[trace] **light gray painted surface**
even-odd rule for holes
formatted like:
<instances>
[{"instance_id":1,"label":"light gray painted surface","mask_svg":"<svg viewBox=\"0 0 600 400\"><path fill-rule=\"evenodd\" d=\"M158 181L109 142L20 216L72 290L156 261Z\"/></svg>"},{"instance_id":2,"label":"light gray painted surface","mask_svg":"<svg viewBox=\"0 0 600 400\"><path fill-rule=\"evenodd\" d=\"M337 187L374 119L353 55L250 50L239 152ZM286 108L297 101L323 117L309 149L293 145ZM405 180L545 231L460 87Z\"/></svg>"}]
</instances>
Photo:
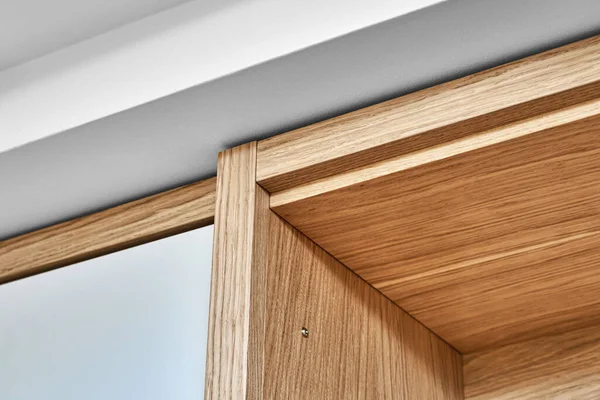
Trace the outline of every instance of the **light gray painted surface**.
<instances>
[{"instance_id":1,"label":"light gray painted surface","mask_svg":"<svg viewBox=\"0 0 600 400\"><path fill-rule=\"evenodd\" d=\"M451 0L307 49L68 131L5 153L0 156L0 239L5 238L193 181L215 175L217 151L245 142L262 138L421 88L462 76L592 35L600 31L600 3L596 0L578 0L566 2L561 0Z\"/></svg>"},{"instance_id":2,"label":"light gray painted surface","mask_svg":"<svg viewBox=\"0 0 600 400\"><path fill-rule=\"evenodd\" d=\"M49 53L147 16L178 5L190 0L51 0L2 0L0 4L0 71Z\"/></svg>"},{"instance_id":3,"label":"light gray painted surface","mask_svg":"<svg viewBox=\"0 0 600 400\"><path fill-rule=\"evenodd\" d=\"M125 250L68 267L0 286L0 400L127 400L202 399L203 395L209 300L213 226L204 228Z\"/></svg>"},{"instance_id":4,"label":"light gray painted surface","mask_svg":"<svg viewBox=\"0 0 600 400\"><path fill-rule=\"evenodd\" d=\"M194 0L111 31L0 73L0 153L114 114L214 80L262 63L422 8L441 1L437 0L324 0L308 2L304 0ZM3 16L0 11L0 30ZM85 4L99 0L85 0ZM47 0L24 0L42 2Z\"/></svg>"}]
</instances>

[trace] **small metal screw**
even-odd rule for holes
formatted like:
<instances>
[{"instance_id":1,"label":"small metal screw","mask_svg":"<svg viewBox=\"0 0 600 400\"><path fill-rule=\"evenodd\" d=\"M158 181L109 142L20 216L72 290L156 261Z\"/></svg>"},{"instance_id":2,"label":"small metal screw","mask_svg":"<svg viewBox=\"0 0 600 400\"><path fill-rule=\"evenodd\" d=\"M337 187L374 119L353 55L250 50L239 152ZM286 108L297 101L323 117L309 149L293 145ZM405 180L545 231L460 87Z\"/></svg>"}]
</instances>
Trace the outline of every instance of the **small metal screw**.
<instances>
[{"instance_id":1,"label":"small metal screw","mask_svg":"<svg viewBox=\"0 0 600 400\"><path fill-rule=\"evenodd\" d=\"M303 327L301 330L302 335L304 338L308 338L309 334L309 330L307 328Z\"/></svg>"}]
</instances>

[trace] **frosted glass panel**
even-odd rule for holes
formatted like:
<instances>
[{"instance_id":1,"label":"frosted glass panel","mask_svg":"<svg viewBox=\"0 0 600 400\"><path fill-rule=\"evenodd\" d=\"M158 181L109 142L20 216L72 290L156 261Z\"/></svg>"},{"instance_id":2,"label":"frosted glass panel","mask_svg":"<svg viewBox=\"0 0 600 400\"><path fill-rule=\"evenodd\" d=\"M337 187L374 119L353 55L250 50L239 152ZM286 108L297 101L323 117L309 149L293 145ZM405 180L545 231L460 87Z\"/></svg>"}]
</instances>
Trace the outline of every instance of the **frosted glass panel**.
<instances>
[{"instance_id":1,"label":"frosted glass panel","mask_svg":"<svg viewBox=\"0 0 600 400\"><path fill-rule=\"evenodd\" d=\"M213 228L210 226L84 262L76 265L0 286L0 400L92 400L125 399L129 400L202 399L203 395Z\"/></svg>"}]
</instances>

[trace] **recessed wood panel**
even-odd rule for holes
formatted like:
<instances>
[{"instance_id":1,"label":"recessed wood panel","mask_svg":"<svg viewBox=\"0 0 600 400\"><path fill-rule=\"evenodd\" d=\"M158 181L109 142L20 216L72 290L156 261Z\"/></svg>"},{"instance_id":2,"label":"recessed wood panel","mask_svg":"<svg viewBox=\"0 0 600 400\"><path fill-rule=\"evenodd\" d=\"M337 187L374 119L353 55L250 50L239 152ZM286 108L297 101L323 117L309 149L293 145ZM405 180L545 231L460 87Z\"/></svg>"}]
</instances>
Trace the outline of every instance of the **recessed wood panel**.
<instances>
[{"instance_id":1,"label":"recessed wood panel","mask_svg":"<svg viewBox=\"0 0 600 400\"><path fill-rule=\"evenodd\" d=\"M600 330L596 326L583 329L570 331L564 334L547 336L525 341L491 350L464 356L465 398L471 400L510 400L557 399L600 399Z\"/></svg>"},{"instance_id":2,"label":"recessed wood panel","mask_svg":"<svg viewBox=\"0 0 600 400\"><path fill-rule=\"evenodd\" d=\"M600 260L600 116L591 116L538 132L531 130L525 135L479 147L467 147L447 158L420 153L418 162L405 169L396 167L404 162L400 156L385 173L387 165L379 166L384 172L376 174L357 170L348 179L349 185L336 188L337 181L327 190L317 183L306 192L277 201L278 194L272 194L271 206L277 213L459 350L466 353L546 334L600 323L600 280L597 276Z\"/></svg>"},{"instance_id":3,"label":"recessed wood panel","mask_svg":"<svg viewBox=\"0 0 600 400\"><path fill-rule=\"evenodd\" d=\"M218 165L210 304L205 393L205 399L263 399L263 367L264 319L266 295L266 267L268 229L260 228L268 225L270 213L268 209L268 194L255 183L256 144L251 143L219 153Z\"/></svg>"}]
</instances>

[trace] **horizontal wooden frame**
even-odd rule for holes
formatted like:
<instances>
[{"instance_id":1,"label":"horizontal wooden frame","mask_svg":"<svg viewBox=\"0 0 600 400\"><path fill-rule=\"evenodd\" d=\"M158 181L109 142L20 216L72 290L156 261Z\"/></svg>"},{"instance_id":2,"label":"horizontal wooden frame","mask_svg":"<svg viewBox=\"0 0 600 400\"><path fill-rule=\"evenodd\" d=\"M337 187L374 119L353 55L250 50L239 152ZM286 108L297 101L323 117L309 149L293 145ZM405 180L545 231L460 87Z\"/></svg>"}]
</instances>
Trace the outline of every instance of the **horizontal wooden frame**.
<instances>
[{"instance_id":1,"label":"horizontal wooden frame","mask_svg":"<svg viewBox=\"0 0 600 400\"><path fill-rule=\"evenodd\" d=\"M23 278L110 253L208 225L213 223L215 207L216 178L210 178L99 212L26 234L0 242L0 284Z\"/></svg>"},{"instance_id":2,"label":"horizontal wooden frame","mask_svg":"<svg viewBox=\"0 0 600 400\"><path fill-rule=\"evenodd\" d=\"M593 104L587 109L581 103L597 100L600 87L600 35L540 54L352 112L260 141L257 156L257 179L260 185L272 194L309 185L326 185L326 178L336 176L337 185L344 181L344 174L369 170L381 162L421 151L431 151L444 144L455 146L455 141L486 132L496 130L495 140L502 140L503 133L497 130L528 120L532 122L528 128L540 131L535 126L537 119L549 119L544 124L557 124L563 118L578 118L597 112ZM580 105L584 108L571 110L568 116L561 115L564 109ZM281 196L274 196L273 201L282 204ZM457 151L469 151L472 143ZM512 131L511 135L526 135Z\"/></svg>"}]
</instances>

